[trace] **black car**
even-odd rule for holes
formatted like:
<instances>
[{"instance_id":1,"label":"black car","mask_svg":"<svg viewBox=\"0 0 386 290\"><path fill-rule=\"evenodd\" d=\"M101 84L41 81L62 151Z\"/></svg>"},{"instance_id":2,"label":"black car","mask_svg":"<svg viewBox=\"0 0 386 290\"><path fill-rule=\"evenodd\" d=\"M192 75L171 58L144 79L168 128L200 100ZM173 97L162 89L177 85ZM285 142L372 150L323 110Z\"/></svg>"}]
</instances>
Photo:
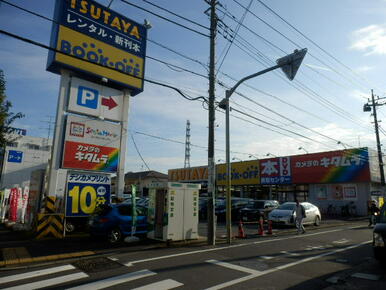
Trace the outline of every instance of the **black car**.
<instances>
[{"instance_id":1,"label":"black car","mask_svg":"<svg viewBox=\"0 0 386 290\"><path fill-rule=\"evenodd\" d=\"M232 221L238 221L240 220L240 216L239 214L241 209L248 205L252 200L253 199L247 198L242 198L235 197L231 198L231 217ZM226 221L226 199L221 199L217 202L216 200L216 208L215 213L217 217L217 221L221 222Z\"/></svg>"},{"instance_id":2,"label":"black car","mask_svg":"<svg viewBox=\"0 0 386 290\"><path fill-rule=\"evenodd\" d=\"M242 221L247 222L255 222L259 220L261 216L262 216L265 221L268 217L268 213L279 206L279 202L275 200L253 200L243 208L240 211L239 215Z\"/></svg>"},{"instance_id":3,"label":"black car","mask_svg":"<svg viewBox=\"0 0 386 290\"><path fill-rule=\"evenodd\" d=\"M373 231L373 244L374 256L377 260L381 261L386 262L386 245L385 247L386 241L386 205L384 204L380 210L379 214L376 218L376 224Z\"/></svg>"}]
</instances>

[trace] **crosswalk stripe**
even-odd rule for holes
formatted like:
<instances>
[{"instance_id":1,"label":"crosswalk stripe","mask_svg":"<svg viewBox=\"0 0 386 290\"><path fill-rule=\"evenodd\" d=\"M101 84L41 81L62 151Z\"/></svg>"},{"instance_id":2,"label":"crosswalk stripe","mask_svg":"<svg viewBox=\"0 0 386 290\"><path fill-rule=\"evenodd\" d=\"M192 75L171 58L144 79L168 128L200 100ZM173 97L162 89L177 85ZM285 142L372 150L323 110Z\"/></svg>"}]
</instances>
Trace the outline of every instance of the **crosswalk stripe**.
<instances>
[{"instance_id":1,"label":"crosswalk stripe","mask_svg":"<svg viewBox=\"0 0 386 290\"><path fill-rule=\"evenodd\" d=\"M4 277L0 278L0 284L7 283L24 279L40 276L46 275L63 271L75 269L75 267L71 265L66 265L62 266L54 267L52 268L39 270L20 274Z\"/></svg>"},{"instance_id":2,"label":"crosswalk stripe","mask_svg":"<svg viewBox=\"0 0 386 290\"><path fill-rule=\"evenodd\" d=\"M248 268L236 265L229 263L224 262L216 260L207 260L206 262L221 266L234 270L240 271L246 273L252 274L254 275L262 273L260 272L262 271L255 270Z\"/></svg>"},{"instance_id":3,"label":"crosswalk stripe","mask_svg":"<svg viewBox=\"0 0 386 290\"><path fill-rule=\"evenodd\" d=\"M102 280L101 280L86 284L71 288L67 289L86 290L92 289L94 290L101 289L113 286L138 279L144 278L149 276L156 275L156 273L145 269L140 271L124 274L125 275L116 276Z\"/></svg>"},{"instance_id":4,"label":"crosswalk stripe","mask_svg":"<svg viewBox=\"0 0 386 290\"><path fill-rule=\"evenodd\" d=\"M157 282L150 284L137 288L131 289L134 290L146 290L153 289L162 290L166 290L173 289L177 287L179 287L185 285L177 281L171 279L167 279L159 282Z\"/></svg>"},{"instance_id":5,"label":"crosswalk stripe","mask_svg":"<svg viewBox=\"0 0 386 290\"><path fill-rule=\"evenodd\" d=\"M40 289L40 288L52 286L63 283L76 280L83 278L88 277L88 275L82 272L78 273L66 275L50 279L43 280L35 282L25 284L13 287L7 288L4 290L23 290Z\"/></svg>"}]
</instances>

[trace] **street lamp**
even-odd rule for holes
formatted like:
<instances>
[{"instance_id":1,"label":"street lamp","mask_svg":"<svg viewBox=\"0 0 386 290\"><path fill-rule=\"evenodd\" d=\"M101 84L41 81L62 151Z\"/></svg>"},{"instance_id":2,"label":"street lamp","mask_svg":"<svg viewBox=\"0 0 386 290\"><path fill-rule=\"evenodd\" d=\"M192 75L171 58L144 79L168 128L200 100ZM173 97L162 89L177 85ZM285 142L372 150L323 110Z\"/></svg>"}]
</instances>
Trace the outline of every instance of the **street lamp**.
<instances>
[{"instance_id":1,"label":"street lamp","mask_svg":"<svg viewBox=\"0 0 386 290\"><path fill-rule=\"evenodd\" d=\"M301 147L299 147L298 150L304 150L308 155L309 153L305 148Z\"/></svg>"},{"instance_id":2,"label":"street lamp","mask_svg":"<svg viewBox=\"0 0 386 290\"><path fill-rule=\"evenodd\" d=\"M243 160L237 157L233 157L232 160L237 160L241 161Z\"/></svg>"},{"instance_id":3,"label":"street lamp","mask_svg":"<svg viewBox=\"0 0 386 290\"><path fill-rule=\"evenodd\" d=\"M293 53L276 60L277 65L274 66L245 77L240 80L231 88L225 92L225 98L219 103L219 107L226 111L226 174L226 216L227 238L227 243L230 244L232 235L231 230L231 182L230 175L231 171L230 160L230 138L229 133L230 123L229 118L230 112L229 99L238 86L245 81L263 74L276 69L280 67L289 80L293 80L302 61L308 49L305 48L301 50L295 50Z\"/></svg>"},{"instance_id":4,"label":"street lamp","mask_svg":"<svg viewBox=\"0 0 386 290\"><path fill-rule=\"evenodd\" d=\"M248 158L253 158L251 157L258 159L259 159L259 157L252 154L250 154Z\"/></svg>"},{"instance_id":5,"label":"street lamp","mask_svg":"<svg viewBox=\"0 0 386 290\"><path fill-rule=\"evenodd\" d=\"M266 156L271 156L276 157L278 156L271 153L267 153Z\"/></svg>"},{"instance_id":6,"label":"street lamp","mask_svg":"<svg viewBox=\"0 0 386 290\"><path fill-rule=\"evenodd\" d=\"M218 159L217 163L218 162L226 162L226 161L222 159Z\"/></svg>"}]
</instances>

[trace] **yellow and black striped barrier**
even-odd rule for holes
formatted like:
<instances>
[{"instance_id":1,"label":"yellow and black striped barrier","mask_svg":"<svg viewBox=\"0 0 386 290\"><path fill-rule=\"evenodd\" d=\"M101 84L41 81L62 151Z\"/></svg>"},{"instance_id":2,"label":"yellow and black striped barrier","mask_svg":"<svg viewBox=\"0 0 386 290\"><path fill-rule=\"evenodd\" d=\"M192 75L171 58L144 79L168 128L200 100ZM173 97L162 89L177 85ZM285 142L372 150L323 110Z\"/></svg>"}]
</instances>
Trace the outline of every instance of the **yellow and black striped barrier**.
<instances>
[{"instance_id":1,"label":"yellow and black striped barrier","mask_svg":"<svg viewBox=\"0 0 386 290\"><path fill-rule=\"evenodd\" d=\"M59 239L64 238L64 214L53 213L51 214L38 214L38 218L37 233L36 239L39 239L50 236Z\"/></svg>"},{"instance_id":2,"label":"yellow and black striped barrier","mask_svg":"<svg viewBox=\"0 0 386 290\"><path fill-rule=\"evenodd\" d=\"M45 213L50 214L52 214L56 212L56 205L55 207L56 196L46 196L45 201Z\"/></svg>"}]
</instances>

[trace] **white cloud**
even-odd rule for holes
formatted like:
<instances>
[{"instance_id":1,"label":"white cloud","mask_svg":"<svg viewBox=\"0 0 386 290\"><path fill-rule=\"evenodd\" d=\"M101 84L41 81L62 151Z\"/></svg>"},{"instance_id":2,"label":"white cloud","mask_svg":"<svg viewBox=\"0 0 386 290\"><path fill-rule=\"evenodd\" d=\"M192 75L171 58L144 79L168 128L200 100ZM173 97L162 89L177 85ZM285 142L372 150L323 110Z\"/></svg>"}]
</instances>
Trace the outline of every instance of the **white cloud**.
<instances>
[{"instance_id":1,"label":"white cloud","mask_svg":"<svg viewBox=\"0 0 386 290\"><path fill-rule=\"evenodd\" d=\"M386 25L377 25L373 24L375 25L370 25L363 28L357 30L352 33L352 37L353 39L350 48L356 50L365 52L365 55L370 55L377 54L381 55L386 54Z\"/></svg>"},{"instance_id":2,"label":"white cloud","mask_svg":"<svg viewBox=\"0 0 386 290\"><path fill-rule=\"evenodd\" d=\"M307 66L311 68L315 68L315 69L327 71L331 71L330 69L325 67L314 65L308 64L304 64Z\"/></svg>"},{"instance_id":3,"label":"white cloud","mask_svg":"<svg viewBox=\"0 0 386 290\"><path fill-rule=\"evenodd\" d=\"M367 72L376 68L372 66L368 66L364 65L364 66L359 67L355 69L358 73L362 73Z\"/></svg>"}]
</instances>

